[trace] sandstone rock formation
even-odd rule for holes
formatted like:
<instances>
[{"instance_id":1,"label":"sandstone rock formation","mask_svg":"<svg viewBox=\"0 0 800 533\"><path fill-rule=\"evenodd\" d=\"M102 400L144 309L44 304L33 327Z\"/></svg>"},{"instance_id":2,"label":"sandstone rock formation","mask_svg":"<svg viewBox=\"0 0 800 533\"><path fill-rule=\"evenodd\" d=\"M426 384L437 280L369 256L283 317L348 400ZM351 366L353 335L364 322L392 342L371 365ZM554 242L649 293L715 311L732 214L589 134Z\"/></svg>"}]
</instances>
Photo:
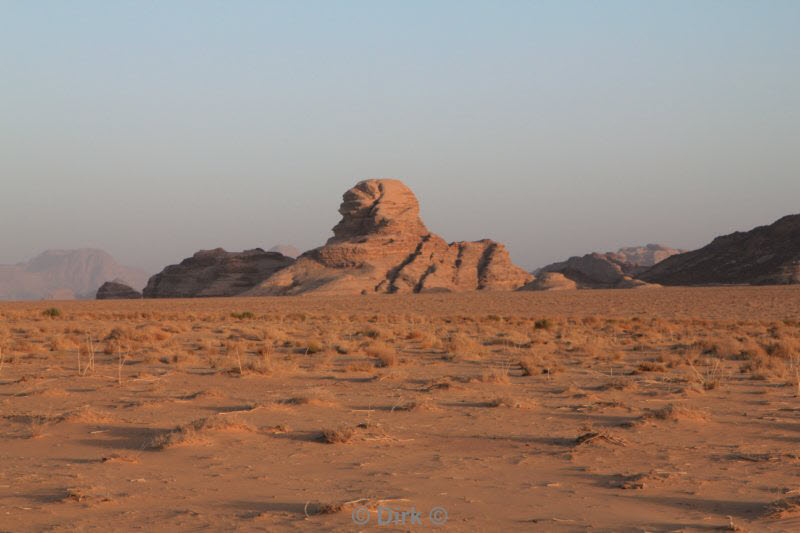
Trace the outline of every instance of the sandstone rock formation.
<instances>
[{"instance_id":1,"label":"sandstone rock formation","mask_svg":"<svg viewBox=\"0 0 800 533\"><path fill-rule=\"evenodd\" d=\"M94 298L98 287L106 281L118 278L135 288L142 288L147 280L147 274L143 271L118 264L112 256L105 251L94 249L76 249L74 250L48 250L26 262L13 265L0 265L0 299L26 300L47 299Z\"/></svg>"},{"instance_id":2,"label":"sandstone rock formation","mask_svg":"<svg viewBox=\"0 0 800 533\"><path fill-rule=\"evenodd\" d=\"M592 253L579 257L572 257L565 261L548 265L540 270L543 272L557 272L576 282L580 288L613 288L627 275L626 264L620 262L607 254Z\"/></svg>"},{"instance_id":3,"label":"sandstone rock formation","mask_svg":"<svg viewBox=\"0 0 800 533\"><path fill-rule=\"evenodd\" d=\"M634 278L639 274L658 262L682 251L655 244L649 244L645 246L622 248L616 252L596 253L572 257L565 261L554 263L537 270L537 279L548 273L557 273L574 282L578 288L640 288L657 285L649 284ZM549 285L565 283L561 279L548 277L540 283L531 283L526 290L548 290Z\"/></svg>"},{"instance_id":4,"label":"sandstone rock formation","mask_svg":"<svg viewBox=\"0 0 800 533\"><path fill-rule=\"evenodd\" d=\"M300 256L294 264L277 272L249 291L247 295L267 295L298 294L310 292L332 294L455 291L490 289L516 289L533 277L512 263L504 245L490 240L448 243L428 230L419 217L418 201L410 189L398 180L374 179L362 181L345 193L339 211L343 218L333 229L334 234L324 246L309 251Z\"/></svg>"},{"instance_id":5,"label":"sandstone rock formation","mask_svg":"<svg viewBox=\"0 0 800 533\"><path fill-rule=\"evenodd\" d=\"M578 288L576 282L566 277L564 274L556 272L541 272L536 278L519 289L526 291L544 291L567 290L573 290Z\"/></svg>"},{"instance_id":6,"label":"sandstone rock formation","mask_svg":"<svg viewBox=\"0 0 800 533\"><path fill-rule=\"evenodd\" d=\"M767 226L761 226L746 232L738 232L718 237L706 246L697 250L673 256L659 263L639 276L642 280L669 285L755 284L800 284L800 214L786 216Z\"/></svg>"},{"instance_id":7,"label":"sandstone rock formation","mask_svg":"<svg viewBox=\"0 0 800 533\"><path fill-rule=\"evenodd\" d=\"M96 299L100 300L115 299L142 299L142 293L135 290L120 280L116 280L112 281L106 282L97 290Z\"/></svg>"},{"instance_id":8,"label":"sandstone rock formation","mask_svg":"<svg viewBox=\"0 0 800 533\"><path fill-rule=\"evenodd\" d=\"M145 298L177 298L234 296L239 295L252 288L275 272L292 264L295 260L278 253L265 251L259 248L241 252L227 252L221 248L199 251L179 264L166 267L162 272L151 277L143 292Z\"/></svg>"}]
</instances>

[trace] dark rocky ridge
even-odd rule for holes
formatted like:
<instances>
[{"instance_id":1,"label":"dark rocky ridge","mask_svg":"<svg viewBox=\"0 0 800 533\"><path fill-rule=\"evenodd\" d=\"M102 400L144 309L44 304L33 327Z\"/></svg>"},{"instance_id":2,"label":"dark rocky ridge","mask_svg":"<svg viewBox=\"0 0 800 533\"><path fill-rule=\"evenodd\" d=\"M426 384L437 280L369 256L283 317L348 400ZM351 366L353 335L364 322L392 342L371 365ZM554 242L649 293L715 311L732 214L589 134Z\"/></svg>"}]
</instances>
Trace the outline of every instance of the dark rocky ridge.
<instances>
[{"instance_id":1,"label":"dark rocky ridge","mask_svg":"<svg viewBox=\"0 0 800 533\"><path fill-rule=\"evenodd\" d=\"M672 256L659 263L639 276L642 280L668 285L761 284L800 284L800 214L786 216L769 225L757 227L747 232L737 232L716 238L708 245L700 249Z\"/></svg>"}]
</instances>

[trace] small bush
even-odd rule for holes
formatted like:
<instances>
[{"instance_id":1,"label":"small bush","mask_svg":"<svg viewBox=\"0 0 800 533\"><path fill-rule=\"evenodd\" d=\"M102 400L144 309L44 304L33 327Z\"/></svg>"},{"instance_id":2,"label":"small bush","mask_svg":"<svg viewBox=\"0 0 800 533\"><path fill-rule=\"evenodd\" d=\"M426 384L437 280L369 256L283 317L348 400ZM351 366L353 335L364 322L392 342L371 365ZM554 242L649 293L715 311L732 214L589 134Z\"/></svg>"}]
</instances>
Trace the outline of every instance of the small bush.
<instances>
[{"instance_id":1,"label":"small bush","mask_svg":"<svg viewBox=\"0 0 800 533\"><path fill-rule=\"evenodd\" d=\"M42 315L47 317L52 318L60 317L62 313L61 312L58 308L48 308L48 309L43 310Z\"/></svg>"},{"instance_id":2,"label":"small bush","mask_svg":"<svg viewBox=\"0 0 800 533\"><path fill-rule=\"evenodd\" d=\"M379 362L379 366L384 367L394 366L397 362L396 349L389 345L381 341L374 341L365 349L365 353L370 357L376 358Z\"/></svg>"},{"instance_id":3,"label":"small bush","mask_svg":"<svg viewBox=\"0 0 800 533\"><path fill-rule=\"evenodd\" d=\"M323 430L320 436L320 441L324 443L331 444L346 443L350 441L355 434L354 428L344 427L336 429L327 429Z\"/></svg>"},{"instance_id":4,"label":"small bush","mask_svg":"<svg viewBox=\"0 0 800 533\"><path fill-rule=\"evenodd\" d=\"M248 311L244 311L242 312L235 312L231 313L231 317L237 319L241 320L248 319L253 319L255 316L252 312Z\"/></svg>"},{"instance_id":5,"label":"small bush","mask_svg":"<svg viewBox=\"0 0 800 533\"><path fill-rule=\"evenodd\" d=\"M540 319L535 321L534 324L534 329L538 329L537 330L541 329L548 330L552 328L552 323L549 319L545 318L544 319Z\"/></svg>"},{"instance_id":6,"label":"small bush","mask_svg":"<svg viewBox=\"0 0 800 533\"><path fill-rule=\"evenodd\" d=\"M305 351L306 354L315 354L323 351L325 348L321 342L312 340L307 343Z\"/></svg>"}]
</instances>

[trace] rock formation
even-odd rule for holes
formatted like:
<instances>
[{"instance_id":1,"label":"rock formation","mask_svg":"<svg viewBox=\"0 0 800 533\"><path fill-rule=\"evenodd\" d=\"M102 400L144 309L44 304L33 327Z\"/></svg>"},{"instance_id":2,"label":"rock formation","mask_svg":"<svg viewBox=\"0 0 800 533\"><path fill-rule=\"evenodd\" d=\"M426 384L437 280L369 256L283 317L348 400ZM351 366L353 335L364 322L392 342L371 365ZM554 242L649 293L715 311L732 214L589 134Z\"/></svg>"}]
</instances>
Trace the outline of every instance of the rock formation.
<instances>
[{"instance_id":1,"label":"rock formation","mask_svg":"<svg viewBox=\"0 0 800 533\"><path fill-rule=\"evenodd\" d=\"M277 272L249 291L247 295L269 295L298 294L310 292L331 294L417 292L434 291L457 291L491 289L514 289L525 284L532 276L512 263L504 245L490 240L448 243L428 230L419 217L418 201L410 189L398 180L376 179L360 182L345 193L339 211L343 218L333 229L334 234L325 245L302 254L294 264Z\"/></svg>"},{"instance_id":2,"label":"rock formation","mask_svg":"<svg viewBox=\"0 0 800 533\"><path fill-rule=\"evenodd\" d=\"M579 257L571 257L565 261L552 264L542 268L540 272L558 272L577 283L580 288L613 288L628 275L627 265L606 254L592 253Z\"/></svg>"},{"instance_id":3,"label":"rock formation","mask_svg":"<svg viewBox=\"0 0 800 533\"><path fill-rule=\"evenodd\" d=\"M151 277L143 292L145 298L177 298L234 296L239 295L252 288L275 272L292 264L295 260L278 253L265 251L259 248L241 252L227 252L221 248L199 251L179 264L166 267L162 272Z\"/></svg>"},{"instance_id":4,"label":"rock formation","mask_svg":"<svg viewBox=\"0 0 800 533\"><path fill-rule=\"evenodd\" d=\"M100 300L115 299L142 299L142 293L135 290L120 280L116 280L112 281L106 282L97 290L96 299Z\"/></svg>"},{"instance_id":5,"label":"rock formation","mask_svg":"<svg viewBox=\"0 0 800 533\"><path fill-rule=\"evenodd\" d=\"M519 289L525 291L544 291L567 290L578 289L576 282L566 277L564 274L556 272L541 272L536 278Z\"/></svg>"},{"instance_id":6,"label":"rock formation","mask_svg":"<svg viewBox=\"0 0 800 533\"><path fill-rule=\"evenodd\" d=\"M620 263L632 265L628 270L635 271L643 271L656 264L673 255L685 252L687 250L674 249L658 244L648 244L644 246L629 247L621 248L615 252L608 252L606 255L613 258Z\"/></svg>"},{"instance_id":7,"label":"rock formation","mask_svg":"<svg viewBox=\"0 0 800 533\"><path fill-rule=\"evenodd\" d=\"M118 278L135 288L142 288L147 280L147 274L143 271L118 264L112 256L105 251L94 249L76 249L74 250L47 250L29 261L12 265L0 265L0 299L26 300L47 299L94 298L97 290L103 282Z\"/></svg>"},{"instance_id":8,"label":"rock formation","mask_svg":"<svg viewBox=\"0 0 800 533\"><path fill-rule=\"evenodd\" d=\"M537 270L537 280L547 273L557 273L570 280L579 288L640 288L657 285L649 284L634 278L639 274L658 262L681 251L655 244L649 244L645 246L622 248L616 252L596 253L572 257L565 261L554 263ZM568 287L561 278L549 276L538 283L534 282L526 286L526 290L551 290L558 285Z\"/></svg>"},{"instance_id":9,"label":"rock formation","mask_svg":"<svg viewBox=\"0 0 800 533\"><path fill-rule=\"evenodd\" d=\"M716 238L708 245L697 250L675 255L659 263L639 276L642 280L669 285L755 284L800 284L800 214L786 216L767 226L761 226L746 232L737 232Z\"/></svg>"}]
</instances>

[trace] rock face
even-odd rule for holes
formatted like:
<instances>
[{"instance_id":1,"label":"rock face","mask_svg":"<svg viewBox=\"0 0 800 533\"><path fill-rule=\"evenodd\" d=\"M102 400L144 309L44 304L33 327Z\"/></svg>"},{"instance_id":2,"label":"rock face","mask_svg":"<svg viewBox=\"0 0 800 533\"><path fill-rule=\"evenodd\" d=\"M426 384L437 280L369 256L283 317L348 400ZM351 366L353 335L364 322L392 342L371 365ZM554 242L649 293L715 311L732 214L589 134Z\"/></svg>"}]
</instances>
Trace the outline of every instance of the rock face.
<instances>
[{"instance_id":1,"label":"rock face","mask_svg":"<svg viewBox=\"0 0 800 533\"><path fill-rule=\"evenodd\" d=\"M800 214L786 216L767 226L761 226L746 232L738 232L718 237L706 246L697 250L672 256L638 276L643 280L669 285L755 284L800 284Z\"/></svg>"},{"instance_id":2,"label":"rock face","mask_svg":"<svg viewBox=\"0 0 800 533\"><path fill-rule=\"evenodd\" d=\"M536 278L519 289L525 291L544 291L567 290L573 290L578 288L576 282L566 277L564 274L556 272L541 272Z\"/></svg>"},{"instance_id":3,"label":"rock face","mask_svg":"<svg viewBox=\"0 0 800 533\"><path fill-rule=\"evenodd\" d=\"M94 298L97 290L103 282L119 278L136 289L143 287L147 280L147 274L143 271L118 264L111 255L104 251L95 249L76 249L74 250L49 250L24 263L0 266L0 299L26 300L39 299L57 299Z\"/></svg>"},{"instance_id":4,"label":"rock face","mask_svg":"<svg viewBox=\"0 0 800 533\"><path fill-rule=\"evenodd\" d=\"M295 260L276 252L266 252L259 248L241 252L227 252L221 248L199 251L179 264L166 267L162 272L151 277L143 292L145 298L177 298L237 296L252 288L275 272L292 264Z\"/></svg>"},{"instance_id":5,"label":"rock face","mask_svg":"<svg viewBox=\"0 0 800 533\"><path fill-rule=\"evenodd\" d=\"M135 290L120 280L115 280L113 281L106 282L97 290L96 299L100 300L115 299L142 299L142 293Z\"/></svg>"},{"instance_id":6,"label":"rock face","mask_svg":"<svg viewBox=\"0 0 800 533\"><path fill-rule=\"evenodd\" d=\"M294 264L277 272L246 294L251 295L299 294L308 292L332 294L456 291L491 289L510 290L523 285L533 277L512 263L504 245L490 240L448 243L428 230L419 217L419 204L411 190L397 179L364 180L345 193L339 211L343 218L333 229L334 234L325 245L302 254Z\"/></svg>"}]
</instances>

